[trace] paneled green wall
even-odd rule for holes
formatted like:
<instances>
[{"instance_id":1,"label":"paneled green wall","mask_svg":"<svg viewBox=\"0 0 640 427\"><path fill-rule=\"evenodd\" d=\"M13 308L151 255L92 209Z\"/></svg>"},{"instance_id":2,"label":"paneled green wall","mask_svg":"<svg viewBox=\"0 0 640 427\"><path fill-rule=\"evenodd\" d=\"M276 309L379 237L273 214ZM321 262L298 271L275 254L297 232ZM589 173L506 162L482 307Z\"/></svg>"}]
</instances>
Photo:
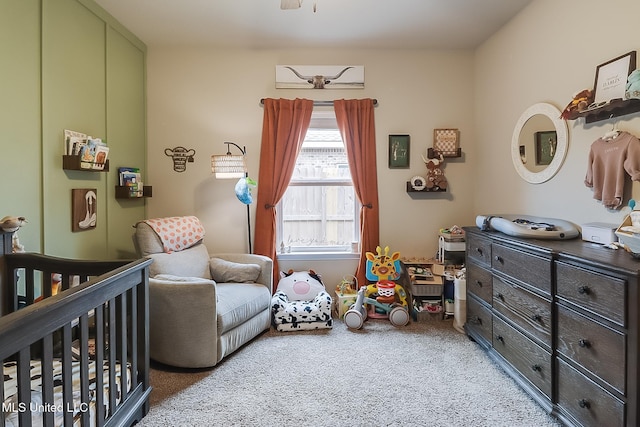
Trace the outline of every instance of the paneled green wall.
<instances>
[{"instance_id":1,"label":"paneled green wall","mask_svg":"<svg viewBox=\"0 0 640 427\"><path fill-rule=\"evenodd\" d=\"M41 118L41 93L40 89L41 75L41 57L40 0L0 0L0 184L0 218L9 215L26 216L29 222L18 234L22 243L28 250L41 251L41 225L42 219L41 196L42 192Z\"/></svg>"},{"instance_id":2,"label":"paneled green wall","mask_svg":"<svg viewBox=\"0 0 640 427\"><path fill-rule=\"evenodd\" d=\"M15 125L0 128L0 144L7 152L16 134L27 140L30 160L22 157L19 162L2 159L3 176L29 176L20 191L0 190L1 215L15 213L4 206L18 206L21 210L14 212L29 217L29 224L20 231L21 241L28 249L65 257L98 259L135 256L131 240L132 224L145 217L145 200L116 200L117 168L121 166L133 166L145 169L146 132L145 121L145 46L91 0L1 0L2 4L1 19L13 27L9 30L2 26L1 48L16 51L21 57L20 64L14 64L8 55L0 56L0 70L9 65L14 68L13 74L23 87L0 99L0 112L11 109L14 102L25 105L18 111L13 111ZM104 139L109 145L110 171L106 173L62 170L63 129L71 129ZM97 189L97 223L95 228L80 232L71 232L71 191L76 188ZM6 17L19 11L24 15L23 20L33 24L26 36L23 27ZM4 77L0 83L4 93L5 86L11 86ZM21 93L30 95L25 100ZM21 134L27 128L28 136Z\"/></svg>"}]
</instances>

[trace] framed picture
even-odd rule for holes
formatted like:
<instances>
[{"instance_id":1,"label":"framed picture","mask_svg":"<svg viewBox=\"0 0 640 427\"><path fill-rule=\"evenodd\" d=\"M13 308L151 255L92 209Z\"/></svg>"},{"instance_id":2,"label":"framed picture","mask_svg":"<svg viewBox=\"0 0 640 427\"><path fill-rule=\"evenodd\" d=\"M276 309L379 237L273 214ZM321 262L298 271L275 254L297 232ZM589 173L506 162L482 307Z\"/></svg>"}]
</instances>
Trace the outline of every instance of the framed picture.
<instances>
[{"instance_id":1,"label":"framed picture","mask_svg":"<svg viewBox=\"0 0 640 427\"><path fill-rule=\"evenodd\" d=\"M72 231L74 232L90 230L96 228L97 216L97 189L72 189Z\"/></svg>"},{"instance_id":2,"label":"framed picture","mask_svg":"<svg viewBox=\"0 0 640 427\"><path fill-rule=\"evenodd\" d=\"M541 131L535 133L535 143L536 165L549 165L553 159L555 155L557 144L557 136L556 131Z\"/></svg>"},{"instance_id":3,"label":"framed picture","mask_svg":"<svg viewBox=\"0 0 640 427\"><path fill-rule=\"evenodd\" d=\"M389 168L409 168L410 164L410 135L389 135Z\"/></svg>"},{"instance_id":4,"label":"framed picture","mask_svg":"<svg viewBox=\"0 0 640 427\"><path fill-rule=\"evenodd\" d=\"M459 157L459 129L434 129L434 134L433 149L444 157Z\"/></svg>"},{"instance_id":5,"label":"framed picture","mask_svg":"<svg viewBox=\"0 0 640 427\"><path fill-rule=\"evenodd\" d=\"M594 103L588 108L595 108L605 104L614 99L624 99L628 75L636 68L636 51L632 51L628 53L611 60L598 66L596 70L594 89Z\"/></svg>"}]
</instances>

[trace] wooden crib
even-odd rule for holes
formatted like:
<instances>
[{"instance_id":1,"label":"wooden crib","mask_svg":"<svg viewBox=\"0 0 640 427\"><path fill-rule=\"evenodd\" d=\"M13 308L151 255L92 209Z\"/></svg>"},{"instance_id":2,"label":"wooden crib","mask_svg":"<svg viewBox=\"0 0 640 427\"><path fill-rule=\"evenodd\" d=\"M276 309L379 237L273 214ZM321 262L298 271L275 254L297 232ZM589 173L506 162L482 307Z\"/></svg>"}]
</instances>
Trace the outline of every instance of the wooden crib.
<instances>
[{"instance_id":1,"label":"wooden crib","mask_svg":"<svg viewBox=\"0 0 640 427\"><path fill-rule=\"evenodd\" d=\"M103 261L71 260L36 254L25 253L3 255L5 271L0 298L0 359L3 363L4 377L0 380L1 414L4 425L83 426L130 426L145 416L149 409L149 386L148 280L150 260L122 261ZM52 296L52 273L61 279L61 291Z\"/></svg>"}]
</instances>

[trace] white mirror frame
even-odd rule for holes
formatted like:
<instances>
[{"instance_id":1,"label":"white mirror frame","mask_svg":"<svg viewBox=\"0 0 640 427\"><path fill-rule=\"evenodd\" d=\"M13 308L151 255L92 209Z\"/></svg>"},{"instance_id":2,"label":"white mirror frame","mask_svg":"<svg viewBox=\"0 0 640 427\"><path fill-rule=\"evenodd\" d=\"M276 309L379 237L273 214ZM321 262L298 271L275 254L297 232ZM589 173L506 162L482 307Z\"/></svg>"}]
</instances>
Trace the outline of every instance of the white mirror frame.
<instances>
[{"instance_id":1,"label":"white mirror frame","mask_svg":"<svg viewBox=\"0 0 640 427\"><path fill-rule=\"evenodd\" d=\"M552 178L559 170L563 163L568 150L568 129L565 121L560 118L561 113L557 107L547 103L537 103L526 109L520 117L515 126L512 138L511 149L511 155L514 166L519 175L526 181L533 184L537 184L545 182ZM557 144L555 154L551 162L544 170L536 172L530 171L522 162L519 148L520 144L520 134L526 122L532 117L539 114L546 116L551 120L554 125L557 136Z\"/></svg>"}]
</instances>

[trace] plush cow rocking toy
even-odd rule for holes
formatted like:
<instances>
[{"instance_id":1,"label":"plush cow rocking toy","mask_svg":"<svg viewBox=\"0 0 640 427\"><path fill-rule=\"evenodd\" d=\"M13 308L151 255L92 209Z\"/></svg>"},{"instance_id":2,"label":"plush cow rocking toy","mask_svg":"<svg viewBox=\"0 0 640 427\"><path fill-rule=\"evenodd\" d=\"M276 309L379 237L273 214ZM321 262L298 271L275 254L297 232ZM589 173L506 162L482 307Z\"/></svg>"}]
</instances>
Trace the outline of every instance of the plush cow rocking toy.
<instances>
[{"instance_id":1,"label":"plush cow rocking toy","mask_svg":"<svg viewBox=\"0 0 640 427\"><path fill-rule=\"evenodd\" d=\"M327 329L332 328L332 318L331 313L332 299L321 280L320 276L312 270L305 272L294 272L290 269L287 273L281 272L277 290L271 300L272 314L272 323L278 331L287 331L321 329Z\"/></svg>"}]
</instances>

